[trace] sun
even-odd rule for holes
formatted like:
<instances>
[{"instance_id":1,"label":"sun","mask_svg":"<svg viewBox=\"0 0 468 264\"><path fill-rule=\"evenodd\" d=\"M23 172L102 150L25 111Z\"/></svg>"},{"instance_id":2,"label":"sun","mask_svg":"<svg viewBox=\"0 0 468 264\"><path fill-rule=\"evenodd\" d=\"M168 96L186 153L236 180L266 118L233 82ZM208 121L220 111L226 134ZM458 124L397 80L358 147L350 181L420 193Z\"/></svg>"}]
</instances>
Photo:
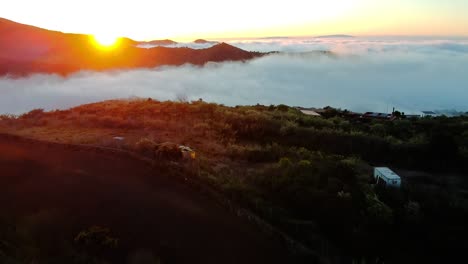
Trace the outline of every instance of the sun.
<instances>
[{"instance_id":1,"label":"sun","mask_svg":"<svg viewBox=\"0 0 468 264\"><path fill-rule=\"evenodd\" d=\"M93 35L94 42L99 46L103 48L109 48L114 46L118 43L119 39L120 38L115 36L103 34L95 34L97 35Z\"/></svg>"}]
</instances>

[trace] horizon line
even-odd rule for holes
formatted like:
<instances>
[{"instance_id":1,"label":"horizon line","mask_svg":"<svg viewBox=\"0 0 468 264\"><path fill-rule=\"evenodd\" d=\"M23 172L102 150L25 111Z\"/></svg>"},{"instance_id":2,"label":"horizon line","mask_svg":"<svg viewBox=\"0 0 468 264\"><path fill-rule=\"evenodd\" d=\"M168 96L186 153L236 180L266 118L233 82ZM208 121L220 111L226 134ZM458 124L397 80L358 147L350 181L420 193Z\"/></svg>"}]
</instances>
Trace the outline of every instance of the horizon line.
<instances>
[{"instance_id":1,"label":"horizon line","mask_svg":"<svg viewBox=\"0 0 468 264\"><path fill-rule=\"evenodd\" d=\"M416 34L412 35L404 34L356 34L339 32L341 33L319 34L316 35L312 34L288 35L262 35L254 36L210 37L196 37L180 36L148 38L140 39L142 38L135 38L123 35L115 36L117 38L126 38L138 42L146 42L158 40L173 40L183 42L190 40L195 41L193 40L202 39L211 41L222 40L231 40L272 39L291 38L289 39L300 38L320 38L338 36L335 38L340 38L339 35L348 36L351 38L361 38L365 37L386 38L439 38L468 39L468 35L454 35L436 34L432 35L422 34ZM47 28L31 24L24 23L4 17L0 17L2 19L15 23L27 26L29 26L45 30L57 32L65 34L75 34L92 36L97 34L80 32L74 32ZM211 34L217 34L216 32Z\"/></svg>"}]
</instances>

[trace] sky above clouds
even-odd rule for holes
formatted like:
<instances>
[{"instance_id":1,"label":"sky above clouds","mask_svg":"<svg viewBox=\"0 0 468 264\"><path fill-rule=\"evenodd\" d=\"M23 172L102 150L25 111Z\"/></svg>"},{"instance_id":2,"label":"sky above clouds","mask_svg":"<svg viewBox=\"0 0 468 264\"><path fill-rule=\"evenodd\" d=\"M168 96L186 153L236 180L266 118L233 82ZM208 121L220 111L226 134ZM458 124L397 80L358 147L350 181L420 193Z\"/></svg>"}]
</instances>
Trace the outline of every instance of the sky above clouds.
<instances>
[{"instance_id":1,"label":"sky above clouds","mask_svg":"<svg viewBox=\"0 0 468 264\"><path fill-rule=\"evenodd\" d=\"M139 40L145 40L163 38L174 38L178 40L187 40L195 38L255 37L276 36L309 36L329 34L372 35L413 35L468 36L468 0L441 1L437 0L325 0L254 1L246 0L229 1L215 0L182 0L176 1L130 0L79 0L62 1L50 0L3 0L0 10L0 17L59 31L103 35L126 36Z\"/></svg>"},{"instance_id":2,"label":"sky above clouds","mask_svg":"<svg viewBox=\"0 0 468 264\"><path fill-rule=\"evenodd\" d=\"M210 63L204 67L191 66L169 67L98 73L94 72L80 72L68 77L41 74L19 79L0 78L0 113L22 113L35 108L62 109L81 104L116 98L151 97L160 100L174 100L183 95L192 101L201 98L207 101L229 105L248 104L286 104L296 106L321 107L329 105L359 111L375 111L386 112L394 107L407 113L417 113L422 110L447 110L468 111L468 73L468 39L424 38L306 38L234 40L230 43L248 50L270 51L277 50L284 53L245 62ZM333 55L324 55L318 52L323 50L332 51Z\"/></svg>"}]
</instances>

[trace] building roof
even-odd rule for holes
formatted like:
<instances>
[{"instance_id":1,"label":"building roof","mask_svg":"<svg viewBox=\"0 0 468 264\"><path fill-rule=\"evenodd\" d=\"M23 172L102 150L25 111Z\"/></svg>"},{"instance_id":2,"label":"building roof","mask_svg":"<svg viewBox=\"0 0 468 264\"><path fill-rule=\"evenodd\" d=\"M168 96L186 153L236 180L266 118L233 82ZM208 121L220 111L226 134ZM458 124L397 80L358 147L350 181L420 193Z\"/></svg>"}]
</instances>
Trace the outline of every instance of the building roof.
<instances>
[{"instance_id":1,"label":"building roof","mask_svg":"<svg viewBox=\"0 0 468 264\"><path fill-rule=\"evenodd\" d=\"M317 117L321 116L320 114L315 111L311 110L300 109L302 110L300 110L303 114L311 116L317 116Z\"/></svg>"},{"instance_id":2,"label":"building roof","mask_svg":"<svg viewBox=\"0 0 468 264\"><path fill-rule=\"evenodd\" d=\"M371 112L367 112L363 114L362 117L369 118L379 118L384 119L389 118L393 115L385 113Z\"/></svg>"},{"instance_id":3,"label":"building roof","mask_svg":"<svg viewBox=\"0 0 468 264\"><path fill-rule=\"evenodd\" d=\"M400 178L397 174L387 167L376 167L375 169L381 173L382 173L385 178L390 179L400 179Z\"/></svg>"},{"instance_id":4,"label":"building roof","mask_svg":"<svg viewBox=\"0 0 468 264\"><path fill-rule=\"evenodd\" d=\"M422 113L424 113L426 115L436 115L436 113L432 111L422 111Z\"/></svg>"},{"instance_id":5,"label":"building roof","mask_svg":"<svg viewBox=\"0 0 468 264\"><path fill-rule=\"evenodd\" d=\"M407 114L405 115L407 118L416 117L421 117L421 115L415 114Z\"/></svg>"}]
</instances>

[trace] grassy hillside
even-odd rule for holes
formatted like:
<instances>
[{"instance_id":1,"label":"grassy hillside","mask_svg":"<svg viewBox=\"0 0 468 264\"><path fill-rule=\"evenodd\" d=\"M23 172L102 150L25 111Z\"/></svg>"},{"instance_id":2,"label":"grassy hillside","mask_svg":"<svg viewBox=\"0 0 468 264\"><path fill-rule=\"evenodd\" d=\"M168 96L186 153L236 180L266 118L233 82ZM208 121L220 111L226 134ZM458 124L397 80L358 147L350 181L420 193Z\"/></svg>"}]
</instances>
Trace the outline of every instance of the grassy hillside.
<instances>
[{"instance_id":1,"label":"grassy hillside","mask_svg":"<svg viewBox=\"0 0 468 264\"><path fill-rule=\"evenodd\" d=\"M416 261L440 261L456 255L468 248L464 240L467 234L466 223L468 219L468 180L464 176L468 170L468 117L451 118L403 119L392 121L367 121L352 117L347 111L329 108L322 117L306 116L296 109L284 105L272 106L246 106L230 107L202 102L161 102L150 99L108 101L76 107L68 110L45 112L39 109L20 116L0 116L0 132L55 142L92 145L123 149L152 158L154 146L165 141L192 147L198 153L194 166L182 166L172 163L156 163L155 168L170 174L182 170L183 174L217 190L230 200L247 208L315 251L325 260L337 255L343 260L366 258L373 263L383 258L387 264ZM373 185L372 172L373 165L387 165L404 176L402 190L383 189ZM124 137L120 141L113 137Z\"/></svg>"}]
</instances>

